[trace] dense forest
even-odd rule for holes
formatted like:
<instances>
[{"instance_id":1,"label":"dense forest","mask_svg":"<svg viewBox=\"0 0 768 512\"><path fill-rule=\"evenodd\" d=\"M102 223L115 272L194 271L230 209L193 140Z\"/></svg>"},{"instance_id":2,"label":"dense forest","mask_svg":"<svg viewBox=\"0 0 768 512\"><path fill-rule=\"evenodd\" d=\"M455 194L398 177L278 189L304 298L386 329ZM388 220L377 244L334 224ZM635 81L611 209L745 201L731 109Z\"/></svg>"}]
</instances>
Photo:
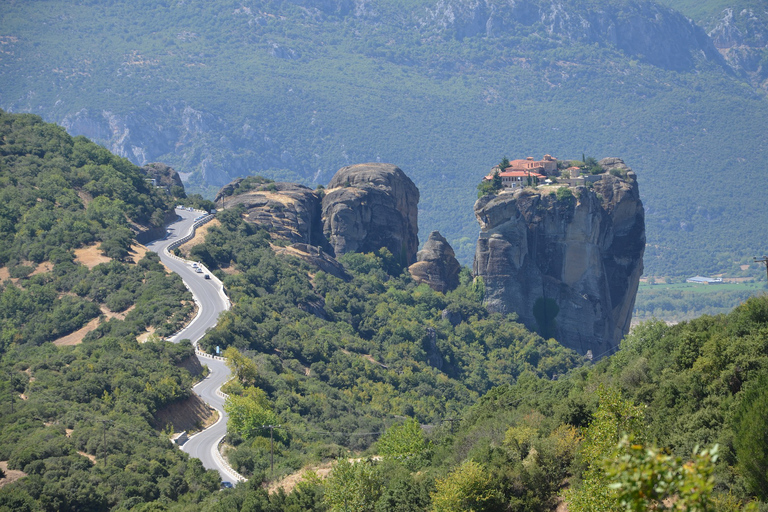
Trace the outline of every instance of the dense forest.
<instances>
[{"instance_id":1,"label":"dense forest","mask_svg":"<svg viewBox=\"0 0 768 512\"><path fill-rule=\"evenodd\" d=\"M368 161L392 162L405 170L421 190L421 233L437 229L448 239L463 264L471 264L479 229L472 213L476 184L503 155L513 158L550 154L567 160L586 154L622 157L637 173L647 214L646 273L657 276L725 273L756 276L758 269L740 270L764 250L761 227L767 223L759 192L767 187L762 161L766 161L768 105L764 92L733 61L721 59L707 33L717 25L726 6L734 11L733 36L757 48L764 44L764 15L757 0L662 1L703 24L697 27L679 13L645 0L470 2L462 0L313 1L88 1L34 0L4 2L0 26L0 107L17 112L33 112L99 142L136 163L163 160L184 174L189 191L204 192L209 199L232 178L259 173L274 179L324 185L341 166ZM751 222L744 222L740 205L751 205ZM762 56L738 61L759 68Z\"/></svg>"}]
</instances>

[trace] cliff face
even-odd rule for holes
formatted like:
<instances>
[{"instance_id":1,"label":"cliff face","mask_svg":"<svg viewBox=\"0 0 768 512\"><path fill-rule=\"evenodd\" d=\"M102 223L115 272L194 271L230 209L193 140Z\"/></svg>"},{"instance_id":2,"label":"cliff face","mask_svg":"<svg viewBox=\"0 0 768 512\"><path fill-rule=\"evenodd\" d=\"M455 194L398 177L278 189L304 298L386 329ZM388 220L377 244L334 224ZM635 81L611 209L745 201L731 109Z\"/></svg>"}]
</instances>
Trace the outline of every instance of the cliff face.
<instances>
[{"instance_id":1,"label":"cliff face","mask_svg":"<svg viewBox=\"0 0 768 512\"><path fill-rule=\"evenodd\" d=\"M381 163L356 164L340 169L331 180L322 203L323 231L337 256L350 252L373 252L385 246L397 258L404 258L403 264L414 263L418 247L417 209L419 198L419 191L411 180L397 166Z\"/></svg>"},{"instance_id":2,"label":"cliff face","mask_svg":"<svg viewBox=\"0 0 768 512\"><path fill-rule=\"evenodd\" d=\"M553 189L524 189L481 198L475 203L475 214L481 228L474 263L474 274L484 279L486 304L492 312L517 313L524 324L583 354L590 350L597 357L616 347L623 336L628 332L639 279L642 273L645 242L644 212L635 175L618 159L606 159L601 162L605 168L623 172L625 179L605 173L591 190L580 186L559 197Z\"/></svg>"},{"instance_id":3,"label":"cliff face","mask_svg":"<svg viewBox=\"0 0 768 512\"><path fill-rule=\"evenodd\" d=\"M241 204L246 208L245 219L250 222L264 226L275 237L280 238L296 243L308 244L326 248L328 247L323 235L320 214L320 198L311 188L291 183L271 183L256 189L239 192L238 188L244 179L236 179L222 189L216 199L216 204L221 204L223 198L226 209Z\"/></svg>"},{"instance_id":4,"label":"cliff face","mask_svg":"<svg viewBox=\"0 0 768 512\"><path fill-rule=\"evenodd\" d=\"M445 293L458 287L460 266L452 248L445 238L437 231L433 231L422 249L417 254L417 261L408 268L413 279L418 282L427 284L436 291Z\"/></svg>"}]
</instances>

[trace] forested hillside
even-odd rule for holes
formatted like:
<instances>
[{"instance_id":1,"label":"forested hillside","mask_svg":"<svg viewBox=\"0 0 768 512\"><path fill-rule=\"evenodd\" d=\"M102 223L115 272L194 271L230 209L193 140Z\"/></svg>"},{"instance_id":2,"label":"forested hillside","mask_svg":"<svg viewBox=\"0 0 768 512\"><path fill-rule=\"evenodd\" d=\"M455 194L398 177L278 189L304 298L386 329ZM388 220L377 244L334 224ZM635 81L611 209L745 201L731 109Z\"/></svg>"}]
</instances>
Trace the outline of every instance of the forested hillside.
<instances>
[{"instance_id":1,"label":"forested hillside","mask_svg":"<svg viewBox=\"0 0 768 512\"><path fill-rule=\"evenodd\" d=\"M581 358L552 340L545 341L516 322L514 315L489 314L482 304L483 285L464 272L460 288L445 295L415 283L385 248L377 254L347 254L340 259L349 273L347 280L319 271L296 258L276 255L269 244L269 233L241 219L242 207L217 213L220 226L210 227L204 244L194 246L189 254L217 271L235 305L200 343L206 350L236 348L244 351L253 361L234 365L240 382L231 384L226 391L242 397L231 412L233 417L243 416L245 408L275 412L283 425L276 463L286 471L346 449L364 449L398 418L413 417L422 423L438 423L457 414L494 386L513 383L524 371L550 379L581 363ZM246 421L230 429L230 439L238 448L229 458L244 474L255 474L268 468L267 447L259 440L269 433L257 426L272 421L258 420L255 428Z\"/></svg>"},{"instance_id":2,"label":"forested hillside","mask_svg":"<svg viewBox=\"0 0 768 512\"><path fill-rule=\"evenodd\" d=\"M2 348L0 359L0 460L17 481L10 483L0 472L0 511L174 510L179 511L501 510L552 511L564 500L571 512L648 510L664 501L692 510L767 511L765 425L768 420L768 297L751 298L728 315L706 316L670 327L658 321L643 324L625 338L618 353L592 364L556 343L527 331L511 317L488 313L482 305L483 283L464 272L457 290L444 294L414 283L389 251L344 255L334 277L295 257L264 229L243 221L239 207L219 212L202 243L186 248L194 259L202 260L223 280L234 305L202 342L206 348L221 347L236 376L227 386L229 419L225 455L250 481L219 493L219 478L169 443L169 429L156 426L156 412L189 396L194 377L182 366L194 352L188 343L173 345L152 336L138 344L137 335L172 333L191 314L190 298L179 279L167 273L154 254L140 257L134 237L141 225L163 215L176 199L148 186L137 168L82 138L74 138L34 116L2 114L2 190L18 217L3 223ZM61 337L98 315L110 316L72 346L60 344ZM275 490L282 476L309 467L293 489ZM83 264L83 248L95 248L104 262ZM122 229L128 241L107 236ZM269 464L274 439L274 473Z\"/></svg>"},{"instance_id":3,"label":"forested hillside","mask_svg":"<svg viewBox=\"0 0 768 512\"><path fill-rule=\"evenodd\" d=\"M259 173L274 178L324 184L339 167L355 162L382 161L395 163L411 175L421 191L421 233L440 229L465 265L472 260L478 228L472 213L476 182L501 158L552 155L562 158L620 156L637 172L647 216L646 273L658 276L753 272L739 269L764 248L760 228L766 221L759 194L768 184L761 164L766 160L768 107L757 70L721 56L707 32L713 25L696 26L677 12L648 1L527 0L516 2L359 1L247 2L212 1L158 2L5 1L0 19L0 108L38 113L77 134L84 134L137 163L164 161L179 169L194 189L212 195L233 177ZM734 19L743 33L763 17ZM694 1L668 1L674 7L695 9ZM759 35L743 36L747 43L759 48Z\"/></svg>"},{"instance_id":4,"label":"forested hillside","mask_svg":"<svg viewBox=\"0 0 768 512\"><path fill-rule=\"evenodd\" d=\"M152 427L156 410L189 396L192 376L177 365L194 354L190 344L174 345L158 340L178 330L193 314L192 298L176 275L168 275L154 252L143 255L135 236L162 227L174 199L151 186L137 167L82 137L71 138L61 127L44 123L38 116L0 113L0 369L0 460L7 462L7 470L27 475L0 490L0 510L107 510L160 499L177 500L184 496L203 496L219 487L219 478L172 447L166 436ZM137 336L150 341L140 345Z\"/></svg>"}]
</instances>

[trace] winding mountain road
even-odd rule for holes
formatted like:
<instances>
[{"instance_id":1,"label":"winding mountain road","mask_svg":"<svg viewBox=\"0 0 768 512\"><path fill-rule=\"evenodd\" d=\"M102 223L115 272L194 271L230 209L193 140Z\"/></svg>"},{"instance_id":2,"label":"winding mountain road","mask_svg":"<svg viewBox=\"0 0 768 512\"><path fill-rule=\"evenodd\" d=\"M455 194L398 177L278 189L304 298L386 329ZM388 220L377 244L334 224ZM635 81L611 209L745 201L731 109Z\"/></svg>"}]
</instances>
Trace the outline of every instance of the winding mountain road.
<instances>
[{"instance_id":1,"label":"winding mountain road","mask_svg":"<svg viewBox=\"0 0 768 512\"><path fill-rule=\"evenodd\" d=\"M180 259L169 252L169 248L193 232L195 223L202 216L200 212L177 208L176 213L180 219L167 227L167 235L164 239L156 240L146 245L149 250L157 252L162 262L172 271L181 276L184 282L193 295L198 307L198 314L186 327L170 338L171 342L178 342L183 339L190 339L194 345L204 336L207 330L215 326L221 313L229 309L230 303L223 291L221 283L213 276L209 279L205 279L205 275L211 273L204 269L202 273L197 272L188 261ZM199 458L206 469L212 469L219 472L223 481L233 483L243 478L226 465L218 450L218 445L226 433L227 416L223 409L224 397L216 392L230 377L230 371L223 360L197 351L197 356L202 366L207 364L210 374L193 388L200 397L218 412L220 418L214 425L189 438L181 448L193 457Z\"/></svg>"}]
</instances>

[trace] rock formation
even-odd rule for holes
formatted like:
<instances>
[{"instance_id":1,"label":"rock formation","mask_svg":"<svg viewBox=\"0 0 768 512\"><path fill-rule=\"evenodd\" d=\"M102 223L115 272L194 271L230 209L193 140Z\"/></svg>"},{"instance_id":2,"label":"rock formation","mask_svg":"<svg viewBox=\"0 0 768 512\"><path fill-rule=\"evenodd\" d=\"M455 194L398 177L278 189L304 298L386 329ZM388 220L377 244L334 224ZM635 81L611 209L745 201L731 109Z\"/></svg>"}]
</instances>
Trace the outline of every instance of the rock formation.
<instances>
[{"instance_id":1,"label":"rock formation","mask_svg":"<svg viewBox=\"0 0 768 512\"><path fill-rule=\"evenodd\" d=\"M273 237L287 240L291 242L308 244L330 249L323 236L320 214L320 198L313 190L305 186L291 183L265 183L249 189L246 180L239 178L224 187L216 198L216 204L222 204L222 200L227 209L241 204L246 208L245 220L262 226L270 232Z\"/></svg>"},{"instance_id":2,"label":"rock formation","mask_svg":"<svg viewBox=\"0 0 768 512\"><path fill-rule=\"evenodd\" d=\"M417 254L417 262L409 267L409 272L415 281L427 284L436 291L445 293L458 287L460 266L452 248L444 237L437 231L433 231L421 250Z\"/></svg>"},{"instance_id":3,"label":"rock formation","mask_svg":"<svg viewBox=\"0 0 768 512\"><path fill-rule=\"evenodd\" d=\"M419 199L419 191L411 180L397 166L381 163L366 163L341 168L332 178L322 202L322 217L324 233L337 256L350 252L373 252L385 247L405 265L415 261L418 244L417 206Z\"/></svg>"},{"instance_id":4,"label":"rock formation","mask_svg":"<svg viewBox=\"0 0 768 512\"><path fill-rule=\"evenodd\" d=\"M156 186L166 187L170 191L172 187L181 187L183 190L183 183L177 171L171 167L163 163L155 162L157 163L150 163L142 167L141 170L146 176L155 180Z\"/></svg>"},{"instance_id":5,"label":"rock formation","mask_svg":"<svg viewBox=\"0 0 768 512\"><path fill-rule=\"evenodd\" d=\"M334 258L318 247L301 243L297 243L287 247L274 247L275 254L281 255L295 257L326 273L347 281L351 279L345 268Z\"/></svg>"},{"instance_id":6,"label":"rock formation","mask_svg":"<svg viewBox=\"0 0 768 512\"><path fill-rule=\"evenodd\" d=\"M611 351L628 331L640 276L643 270L643 256L645 244L644 212L635 175L620 159L604 159L600 165L620 176L605 173L592 189L578 187L559 194L552 188L527 188L480 198L475 205L475 214L481 228L474 263L474 274L484 280L486 305L492 312L517 313L525 325L583 354L590 350L597 358Z\"/></svg>"}]
</instances>

